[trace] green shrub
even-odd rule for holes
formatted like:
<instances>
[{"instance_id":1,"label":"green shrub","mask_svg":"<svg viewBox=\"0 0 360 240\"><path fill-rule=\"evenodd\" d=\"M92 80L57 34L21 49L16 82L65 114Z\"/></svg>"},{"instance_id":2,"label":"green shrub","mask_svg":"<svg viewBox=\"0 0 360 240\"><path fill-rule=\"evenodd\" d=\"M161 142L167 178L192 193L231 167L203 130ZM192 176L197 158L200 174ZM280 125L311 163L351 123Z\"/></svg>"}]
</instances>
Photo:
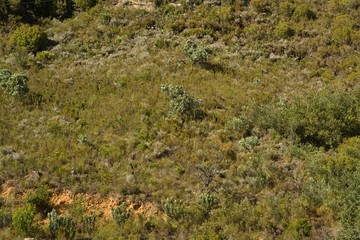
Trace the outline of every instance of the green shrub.
<instances>
[{"instance_id":1,"label":"green shrub","mask_svg":"<svg viewBox=\"0 0 360 240\"><path fill-rule=\"evenodd\" d=\"M5 93L9 95L11 98L15 98L22 97L28 93L29 89L27 84L28 80L27 76L26 76L22 74L14 74L13 76L9 70L0 70L0 87L4 88Z\"/></svg>"},{"instance_id":2,"label":"green shrub","mask_svg":"<svg viewBox=\"0 0 360 240\"><path fill-rule=\"evenodd\" d=\"M274 106L262 108L258 113L260 115L254 118L259 120L262 127L269 128L273 128L282 134L289 136L297 136L303 142L311 143L317 146L322 146L327 148L337 146L344 138L354 136L360 133L360 111L359 107L360 99L360 95L356 89L349 93L345 92L339 92L330 94L327 92L310 95L309 97L301 99L297 99L293 102L281 107Z\"/></svg>"},{"instance_id":3,"label":"green shrub","mask_svg":"<svg viewBox=\"0 0 360 240\"><path fill-rule=\"evenodd\" d=\"M35 210L31 205L27 205L23 208L19 209L14 213L12 218L13 220L13 226L16 232L22 236L26 237L30 237L34 236L35 230L33 223L35 215Z\"/></svg>"},{"instance_id":4,"label":"green shrub","mask_svg":"<svg viewBox=\"0 0 360 240\"><path fill-rule=\"evenodd\" d=\"M195 63L201 64L205 64L208 62L211 52L211 50L207 47L200 45L191 40L188 40L183 48L185 52L194 64Z\"/></svg>"},{"instance_id":5,"label":"green shrub","mask_svg":"<svg viewBox=\"0 0 360 240\"><path fill-rule=\"evenodd\" d=\"M293 36L294 36L295 32L293 28L292 29L288 23L286 23L282 22L277 25L274 32L276 36L276 37L281 38L289 38Z\"/></svg>"},{"instance_id":6,"label":"green shrub","mask_svg":"<svg viewBox=\"0 0 360 240\"><path fill-rule=\"evenodd\" d=\"M13 48L22 48L29 52L36 52L45 48L48 42L48 38L46 33L44 32L42 28L36 25L35 26L23 25L19 27L13 32L13 33L9 41L10 41L10 46Z\"/></svg>"},{"instance_id":7,"label":"green shrub","mask_svg":"<svg viewBox=\"0 0 360 240\"><path fill-rule=\"evenodd\" d=\"M311 20L316 19L316 15L314 11L310 8L309 4L303 3L305 4L299 4L301 5L297 6L293 14L294 19L299 21L300 20L306 19L307 20Z\"/></svg>"},{"instance_id":8,"label":"green shrub","mask_svg":"<svg viewBox=\"0 0 360 240\"><path fill-rule=\"evenodd\" d=\"M258 137L256 136L248 136L250 137L243 138L239 140L239 144L244 148L249 151L252 151L257 144L258 146Z\"/></svg>"},{"instance_id":9,"label":"green shrub","mask_svg":"<svg viewBox=\"0 0 360 240\"><path fill-rule=\"evenodd\" d=\"M48 212L49 223L48 227L50 232L51 238L52 239L56 239L60 228L60 224L61 224L59 216L57 214L55 209L51 209L53 210L49 213Z\"/></svg>"},{"instance_id":10,"label":"green shrub","mask_svg":"<svg viewBox=\"0 0 360 240\"><path fill-rule=\"evenodd\" d=\"M287 231L289 231L291 236L295 239L304 239L304 237L310 237L312 224L311 226L311 224L307 218L300 218L290 223L290 224Z\"/></svg>"},{"instance_id":11,"label":"green shrub","mask_svg":"<svg viewBox=\"0 0 360 240\"><path fill-rule=\"evenodd\" d=\"M181 117L192 117L196 118L196 113L201 103L201 101L189 95L181 86L176 86L168 85L164 84L166 85L161 85L161 90L171 99L170 102L171 114L176 114L180 116Z\"/></svg>"},{"instance_id":12,"label":"green shrub","mask_svg":"<svg viewBox=\"0 0 360 240\"><path fill-rule=\"evenodd\" d=\"M30 193L27 198L27 200L26 202L34 206L37 212L41 213L44 216L46 216L48 212L50 212L52 208L52 203L51 205L50 199L52 194L51 193L46 186L43 186L39 188L33 193Z\"/></svg>"},{"instance_id":13,"label":"green shrub","mask_svg":"<svg viewBox=\"0 0 360 240\"><path fill-rule=\"evenodd\" d=\"M130 211L126 208L128 207L126 203L125 202L116 208L112 208L111 213L112 211L112 216L116 223L119 227L123 226L125 223L130 217Z\"/></svg>"},{"instance_id":14,"label":"green shrub","mask_svg":"<svg viewBox=\"0 0 360 240\"><path fill-rule=\"evenodd\" d=\"M66 240L71 240L75 238L76 232L77 227L76 224L75 220L70 216L64 216L60 218L60 225L64 232L64 235Z\"/></svg>"},{"instance_id":15,"label":"green shrub","mask_svg":"<svg viewBox=\"0 0 360 240\"><path fill-rule=\"evenodd\" d=\"M353 23L349 16L339 16L334 19L331 29L331 33L332 41L337 44L350 44L351 42L351 35L353 31L352 27Z\"/></svg>"},{"instance_id":16,"label":"green shrub","mask_svg":"<svg viewBox=\"0 0 360 240\"><path fill-rule=\"evenodd\" d=\"M93 213L89 215L84 215L82 218L82 228L83 232L87 233L89 237L90 236L96 231L96 217L95 213Z\"/></svg>"},{"instance_id":17,"label":"green shrub","mask_svg":"<svg viewBox=\"0 0 360 240\"><path fill-rule=\"evenodd\" d=\"M201 211L205 214L203 215L208 216L212 210L216 207L217 204L217 200L215 196L211 194L202 194L200 197L200 201Z\"/></svg>"},{"instance_id":18,"label":"green shrub","mask_svg":"<svg viewBox=\"0 0 360 240\"><path fill-rule=\"evenodd\" d=\"M291 17L295 9L295 8L294 4L293 4L289 2L281 2L279 5L279 10L278 10L280 15L290 18L288 17Z\"/></svg>"},{"instance_id":19,"label":"green shrub","mask_svg":"<svg viewBox=\"0 0 360 240\"><path fill-rule=\"evenodd\" d=\"M184 212L184 205L182 201L180 200L175 199L172 197L170 197L165 200L163 204L163 208L168 217L175 220L178 220L183 216Z\"/></svg>"}]
</instances>

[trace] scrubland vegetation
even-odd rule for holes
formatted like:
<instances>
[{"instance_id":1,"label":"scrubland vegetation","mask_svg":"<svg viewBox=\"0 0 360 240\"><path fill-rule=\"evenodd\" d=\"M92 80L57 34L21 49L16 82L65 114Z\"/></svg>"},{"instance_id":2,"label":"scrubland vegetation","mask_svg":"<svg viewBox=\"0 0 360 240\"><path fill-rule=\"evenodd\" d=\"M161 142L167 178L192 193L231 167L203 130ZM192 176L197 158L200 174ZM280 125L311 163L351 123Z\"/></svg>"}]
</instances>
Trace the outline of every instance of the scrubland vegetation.
<instances>
[{"instance_id":1,"label":"scrubland vegetation","mask_svg":"<svg viewBox=\"0 0 360 240\"><path fill-rule=\"evenodd\" d=\"M1 185L0 212L0 239L31 237L38 239L359 239L360 233L360 5L356 0L301 1L297 0L213 0L207 1L197 0L179 1L157 0L143 4L126 1L119 2L87 0L19 1L1 0L0 5L0 178ZM84 196L100 194L103 199L116 198L119 203L108 207L112 214L108 219L96 205L88 206ZM63 189L74 194L71 204L57 204L51 199ZM136 210L148 202L157 210L147 215Z\"/></svg>"}]
</instances>

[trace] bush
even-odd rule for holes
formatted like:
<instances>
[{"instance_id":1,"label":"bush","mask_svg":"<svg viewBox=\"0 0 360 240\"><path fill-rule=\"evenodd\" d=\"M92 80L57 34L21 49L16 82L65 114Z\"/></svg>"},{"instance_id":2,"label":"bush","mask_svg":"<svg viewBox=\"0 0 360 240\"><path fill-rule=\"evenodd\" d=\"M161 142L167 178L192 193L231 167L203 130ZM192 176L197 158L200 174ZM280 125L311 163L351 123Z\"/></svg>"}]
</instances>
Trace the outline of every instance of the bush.
<instances>
[{"instance_id":1,"label":"bush","mask_svg":"<svg viewBox=\"0 0 360 240\"><path fill-rule=\"evenodd\" d=\"M9 96L13 98L22 97L29 92L29 89L27 85L28 80L27 76L26 76L22 74L16 74L12 75L12 74L9 70L3 69L4 70L0 70L0 85Z\"/></svg>"},{"instance_id":2,"label":"bush","mask_svg":"<svg viewBox=\"0 0 360 240\"><path fill-rule=\"evenodd\" d=\"M119 227L124 226L122 225L126 223L125 222L130 218L130 213L128 209L127 210L127 205L126 203L122 203L119 207L115 208L112 209L112 216L116 223Z\"/></svg>"},{"instance_id":3,"label":"bush","mask_svg":"<svg viewBox=\"0 0 360 240\"><path fill-rule=\"evenodd\" d=\"M352 27L353 23L349 16L339 16L334 19L334 20L332 24L331 33L332 41L337 44L350 44L351 42L351 35L353 31Z\"/></svg>"},{"instance_id":4,"label":"bush","mask_svg":"<svg viewBox=\"0 0 360 240\"><path fill-rule=\"evenodd\" d=\"M52 205L50 201L51 193L46 186L43 186L36 190L35 193L30 193L27 198L27 203L31 204L35 207L36 211L40 213L44 216L46 216L48 212L50 212L52 208Z\"/></svg>"},{"instance_id":5,"label":"bush","mask_svg":"<svg viewBox=\"0 0 360 240\"><path fill-rule=\"evenodd\" d=\"M307 20L311 20L316 19L316 15L314 11L312 11L309 5L305 3L303 4L302 4L297 7L296 8L293 14L294 19L299 21L300 20L306 19Z\"/></svg>"},{"instance_id":6,"label":"bush","mask_svg":"<svg viewBox=\"0 0 360 240\"><path fill-rule=\"evenodd\" d=\"M295 8L294 4L287 2L281 2L279 5L279 14L286 17L291 17L295 9Z\"/></svg>"},{"instance_id":7,"label":"bush","mask_svg":"<svg viewBox=\"0 0 360 240\"><path fill-rule=\"evenodd\" d=\"M170 197L165 200L163 204L163 208L168 217L175 220L178 220L183 216L184 212L184 205L182 201L180 200L175 199L172 197Z\"/></svg>"},{"instance_id":8,"label":"bush","mask_svg":"<svg viewBox=\"0 0 360 240\"><path fill-rule=\"evenodd\" d=\"M34 208L30 205L26 205L25 207L17 210L13 215L13 226L16 232L22 236L27 237L31 237L35 234L35 229L33 225L33 221L35 216L35 212Z\"/></svg>"},{"instance_id":9,"label":"bush","mask_svg":"<svg viewBox=\"0 0 360 240\"><path fill-rule=\"evenodd\" d=\"M196 117L196 113L201 103L201 101L190 96L181 86L176 86L168 85L164 84L166 85L161 85L161 90L166 93L167 96L171 99L170 102L171 114L176 114L180 116L181 117L192 117L190 116Z\"/></svg>"},{"instance_id":10,"label":"bush","mask_svg":"<svg viewBox=\"0 0 360 240\"><path fill-rule=\"evenodd\" d=\"M250 137L243 138L239 140L239 142L240 146L244 148L249 151L252 151L257 144L258 146L258 137L256 136L248 136Z\"/></svg>"},{"instance_id":11,"label":"bush","mask_svg":"<svg viewBox=\"0 0 360 240\"><path fill-rule=\"evenodd\" d=\"M217 204L217 200L215 196L211 194L202 194L200 197L200 201L201 211L205 214L203 215L208 216L212 210L216 207Z\"/></svg>"},{"instance_id":12,"label":"bush","mask_svg":"<svg viewBox=\"0 0 360 240\"><path fill-rule=\"evenodd\" d=\"M204 64L208 62L211 52L211 50L207 47L200 45L191 40L188 40L183 48L186 53L193 63Z\"/></svg>"},{"instance_id":13,"label":"bush","mask_svg":"<svg viewBox=\"0 0 360 240\"><path fill-rule=\"evenodd\" d=\"M51 209L53 210L49 213L48 212L49 224L48 226L50 233L52 239L56 239L60 228L60 219L58 215L57 214L55 209Z\"/></svg>"},{"instance_id":14,"label":"bush","mask_svg":"<svg viewBox=\"0 0 360 240\"><path fill-rule=\"evenodd\" d=\"M38 26L36 26L22 25L15 30L10 39L10 46L13 48L22 48L29 52L36 52L45 48L48 42L48 38L46 33L43 30L43 29Z\"/></svg>"},{"instance_id":15,"label":"bush","mask_svg":"<svg viewBox=\"0 0 360 240\"><path fill-rule=\"evenodd\" d=\"M275 32L276 37L281 38L289 38L293 36L294 36L295 32L294 29L289 26L289 24L285 23L279 23L276 27L274 32Z\"/></svg>"},{"instance_id":16,"label":"bush","mask_svg":"<svg viewBox=\"0 0 360 240\"><path fill-rule=\"evenodd\" d=\"M76 228L77 228L75 220L70 216L65 216L60 218L60 225L64 232L65 239L67 240L71 240L75 238L76 232Z\"/></svg>"},{"instance_id":17,"label":"bush","mask_svg":"<svg viewBox=\"0 0 360 240\"><path fill-rule=\"evenodd\" d=\"M359 107L360 101L360 95L356 89L349 93L345 92L341 92L330 94L326 92L312 95L304 99L297 99L293 102L280 107L274 106L262 108L258 111L259 116L255 117L260 121L260 125L265 128L273 128L283 135L292 136L297 136L301 142L311 143L317 146L322 146L328 148L336 146L345 138L360 134L360 111Z\"/></svg>"}]
</instances>

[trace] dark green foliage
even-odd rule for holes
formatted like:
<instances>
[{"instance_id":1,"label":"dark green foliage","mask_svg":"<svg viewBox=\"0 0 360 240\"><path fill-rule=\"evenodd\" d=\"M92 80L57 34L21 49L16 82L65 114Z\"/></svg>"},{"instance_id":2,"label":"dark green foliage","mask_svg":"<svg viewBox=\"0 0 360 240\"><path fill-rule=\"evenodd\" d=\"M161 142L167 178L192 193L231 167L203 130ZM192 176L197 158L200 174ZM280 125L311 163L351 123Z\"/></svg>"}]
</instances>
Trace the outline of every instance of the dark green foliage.
<instances>
[{"instance_id":1,"label":"dark green foliage","mask_svg":"<svg viewBox=\"0 0 360 240\"><path fill-rule=\"evenodd\" d=\"M53 206L52 205L50 201L51 196L52 194L51 193L46 186L43 186L39 188L33 193L30 193L27 198L27 200L26 202L34 206L37 212L41 213L43 216L47 216L47 215L51 210Z\"/></svg>"}]
</instances>

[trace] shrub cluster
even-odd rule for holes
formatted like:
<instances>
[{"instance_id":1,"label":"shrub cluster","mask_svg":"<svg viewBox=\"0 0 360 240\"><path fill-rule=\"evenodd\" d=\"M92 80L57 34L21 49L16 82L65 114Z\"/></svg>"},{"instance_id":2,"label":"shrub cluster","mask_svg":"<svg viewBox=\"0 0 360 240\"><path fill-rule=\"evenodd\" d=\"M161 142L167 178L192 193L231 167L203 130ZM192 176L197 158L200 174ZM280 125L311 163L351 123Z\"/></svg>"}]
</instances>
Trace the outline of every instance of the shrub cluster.
<instances>
[{"instance_id":1,"label":"shrub cluster","mask_svg":"<svg viewBox=\"0 0 360 240\"><path fill-rule=\"evenodd\" d=\"M42 28L36 25L32 26L28 25L22 25L15 30L11 37L9 41L10 47L13 49L24 49L29 52L33 52L34 53L40 50L42 50L46 48L48 42L48 38L47 35Z\"/></svg>"}]
</instances>

